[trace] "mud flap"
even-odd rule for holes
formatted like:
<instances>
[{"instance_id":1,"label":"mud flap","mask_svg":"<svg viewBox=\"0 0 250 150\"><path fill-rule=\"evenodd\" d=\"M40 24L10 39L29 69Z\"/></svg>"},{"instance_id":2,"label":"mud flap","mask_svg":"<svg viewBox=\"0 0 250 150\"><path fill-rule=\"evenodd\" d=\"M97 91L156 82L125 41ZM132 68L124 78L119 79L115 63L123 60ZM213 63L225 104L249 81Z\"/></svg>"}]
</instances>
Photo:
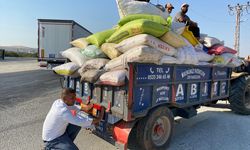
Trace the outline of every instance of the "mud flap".
<instances>
[{"instance_id":1,"label":"mud flap","mask_svg":"<svg viewBox=\"0 0 250 150\"><path fill-rule=\"evenodd\" d=\"M131 131L134 125L135 125L135 121L131 122L128 122L122 121L116 124L115 125L113 129L113 137L116 142L115 144L119 149L123 150L127 150L128 143L128 139Z\"/></svg>"}]
</instances>

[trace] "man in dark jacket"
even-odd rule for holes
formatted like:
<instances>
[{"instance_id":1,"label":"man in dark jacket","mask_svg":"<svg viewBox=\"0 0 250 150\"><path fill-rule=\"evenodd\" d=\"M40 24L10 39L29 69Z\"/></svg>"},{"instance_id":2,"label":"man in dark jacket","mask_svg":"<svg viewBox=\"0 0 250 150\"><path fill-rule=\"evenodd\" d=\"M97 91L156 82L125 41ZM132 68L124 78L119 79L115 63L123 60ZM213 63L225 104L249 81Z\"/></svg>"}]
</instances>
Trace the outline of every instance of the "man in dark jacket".
<instances>
[{"instance_id":1,"label":"man in dark jacket","mask_svg":"<svg viewBox=\"0 0 250 150\"><path fill-rule=\"evenodd\" d=\"M189 26L189 30L192 31L192 32L197 39L199 40L200 38L200 30L197 23L191 20L186 14L188 11L189 5L187 3L183 3L185 4L182 4L181 9L181 11L177 13L174 19L174 21L184 23L187 25L185 26Z\"/></svg>"}]
</instances>

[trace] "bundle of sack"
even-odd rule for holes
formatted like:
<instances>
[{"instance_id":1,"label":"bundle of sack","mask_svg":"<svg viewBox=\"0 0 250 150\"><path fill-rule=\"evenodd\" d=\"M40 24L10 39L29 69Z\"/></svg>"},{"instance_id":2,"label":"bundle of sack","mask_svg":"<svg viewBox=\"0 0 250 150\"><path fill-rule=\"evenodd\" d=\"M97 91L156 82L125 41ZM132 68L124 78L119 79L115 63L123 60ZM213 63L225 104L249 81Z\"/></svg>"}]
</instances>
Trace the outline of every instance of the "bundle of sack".
<instances>
[{"instance_id":1,"label":"bundle of sack","mask_svg":"<svg viewBox=\"0 0 250 150\"><path fill-rule=\"evenodd\" d=\"M223 42L215 38L204 35L202 37L205 42L203 46L188 29L185 24L174 22L170 24L166 20L169 15L165 12L163 12L152 4L144 2L127 0L117 0L118 9L121 18L118 23L114 28L93 34L88 37L79 38L70 43L74 46L62 52L62 56L70 60L71 62L52 68L57 74L75 77L81 76L81 81L99 84L104 84L116 86L120 86L124 84L127 76L127 66L129 62L164 64L180 64L203 65L226 65L235 66L240 65L240 62L235 55L236 51L224 46Z\"/></svg>"}]
</instances>

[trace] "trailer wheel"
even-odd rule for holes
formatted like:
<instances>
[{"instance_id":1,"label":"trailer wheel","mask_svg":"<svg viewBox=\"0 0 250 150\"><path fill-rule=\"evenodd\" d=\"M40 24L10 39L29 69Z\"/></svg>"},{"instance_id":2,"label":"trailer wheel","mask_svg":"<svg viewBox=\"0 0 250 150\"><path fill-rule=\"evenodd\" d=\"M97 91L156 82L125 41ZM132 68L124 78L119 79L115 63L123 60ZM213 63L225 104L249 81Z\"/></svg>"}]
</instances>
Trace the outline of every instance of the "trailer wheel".
<instances>
[{"instance_id":1,"label":"trailer wheel","mask_svg":"<svg viewBox=\"0 0 250 150\"><path fill-rule=\"evenodd\" d=\"M232 81L231 86L229 98L230 105L232 110L237 113L245 115L250 115L250 76L242 76Z\"/></svg>"},{"instance_id":2,"label":"trailer wheel","mask_svg":"<svg viewBox=\"0 0 250 150\"><path fill-rule=\"evenodd\" d=\"M139 122L137 126L137 139L139 144L146 150L159 150L163 149L165 150L168 146L170 142L172 135L174 118L172 112L166 107L158 107L158 108L153 111L154 112L149 113L149 115L141 120Z\"/></svg>"}]
</instances>

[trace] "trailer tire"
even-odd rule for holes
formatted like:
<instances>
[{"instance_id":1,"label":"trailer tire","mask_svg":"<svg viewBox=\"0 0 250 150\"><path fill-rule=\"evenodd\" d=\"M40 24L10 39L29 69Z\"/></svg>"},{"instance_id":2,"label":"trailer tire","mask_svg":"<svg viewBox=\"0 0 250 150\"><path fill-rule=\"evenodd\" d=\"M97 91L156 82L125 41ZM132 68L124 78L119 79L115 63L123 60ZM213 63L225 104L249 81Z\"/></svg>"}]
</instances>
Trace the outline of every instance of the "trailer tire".
<instances>
[{"instance_id":1,"label":"trailer tire","mask_svg":"<svg viewBox=\"0 0 250 150\"><path fill-rule=\"evenodd\" d=\"M230 106L233 111L239 114L246 115L250 115L250 76L242 76L236 79L231 82L231 86L229 98Z\"/></svg>"},{"instance_id":2,"label":"trailer tire","mask_svg":"<svg viewBox=\"0 0 250 150\"><path fill-rule=\"evenodd\" d=\"M137 139L139 144L143 149L148 150L165 150L169 145L172 135L174 118L172 113L170 109L169 110L166 106L164 107L159 107L156 109L150 112L148 116L143 118L144 119L139 120L137 127Z\"/></svg>"}]
</instances>

